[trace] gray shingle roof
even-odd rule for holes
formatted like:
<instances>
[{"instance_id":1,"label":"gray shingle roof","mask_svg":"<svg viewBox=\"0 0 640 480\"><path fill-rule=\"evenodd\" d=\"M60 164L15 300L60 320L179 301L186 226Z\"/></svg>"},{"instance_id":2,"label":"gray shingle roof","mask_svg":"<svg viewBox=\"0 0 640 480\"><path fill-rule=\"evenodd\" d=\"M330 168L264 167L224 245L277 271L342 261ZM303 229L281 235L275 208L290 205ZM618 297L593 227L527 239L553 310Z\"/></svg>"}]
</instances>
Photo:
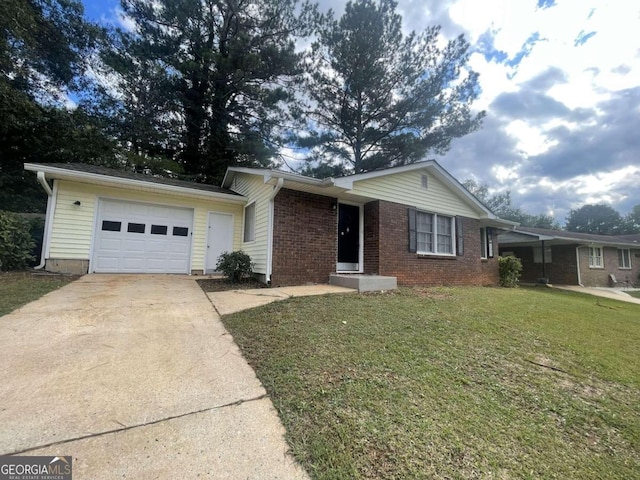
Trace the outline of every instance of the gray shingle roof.
<instances>
[{"instance_id":1,"label":"gray shingle roof","mask_svg":"<svg viewBox=\"0 0 640 480\"><path fill-rule=\"evenodd\" d=\"M556 230L536 228L519 226L515 228L515 232L531 233L535 235L540 235L570 240L575 240L578 242L586 242L595 243L629 245L638 242L640 245L640 235L618 236L571 232L562 230Z\"/></svg>"},{"instance_id":2,"label":"gray shingle roof","mask_svg":"<svg viewBox=\"0 0 640 480\"><path fill-rule=\"evenodd\" d=\"M95 165L76 163L38 163L38 165L69 170L106 176L172 186L232 195L239 195L232 191L218 186L200 183L157 176L115 169Z\"/></svg>"}]
</instances>

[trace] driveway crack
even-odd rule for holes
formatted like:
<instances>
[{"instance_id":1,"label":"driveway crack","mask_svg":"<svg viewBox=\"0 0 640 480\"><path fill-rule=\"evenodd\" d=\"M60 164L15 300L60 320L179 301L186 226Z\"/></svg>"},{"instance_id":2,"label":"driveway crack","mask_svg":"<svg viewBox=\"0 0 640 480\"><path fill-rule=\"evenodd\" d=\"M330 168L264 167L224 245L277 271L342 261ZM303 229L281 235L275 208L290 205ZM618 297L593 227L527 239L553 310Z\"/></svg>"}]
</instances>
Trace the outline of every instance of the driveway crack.
<instances>
[{"instance_id":1,"label":"driveway crack","mask_svg":"<svg viewBox=\"0 0 640 480\"><path fill-rule=\"evenodd\" d=\"M236 401L224 404L184 413L170 416L143 423L127 426L116 420L115 422L123 426L119 428L79 436L63 440L61 440L7 453L2 453L1 455L19 455L43 448L67 444L76 441L92 438L97 438L108 435L154 425L173 420L230 407L235 407L247 403L261 400L268 397L267 393L256 397L245 399L240 399Z\"/></svg>"}]
</instances>

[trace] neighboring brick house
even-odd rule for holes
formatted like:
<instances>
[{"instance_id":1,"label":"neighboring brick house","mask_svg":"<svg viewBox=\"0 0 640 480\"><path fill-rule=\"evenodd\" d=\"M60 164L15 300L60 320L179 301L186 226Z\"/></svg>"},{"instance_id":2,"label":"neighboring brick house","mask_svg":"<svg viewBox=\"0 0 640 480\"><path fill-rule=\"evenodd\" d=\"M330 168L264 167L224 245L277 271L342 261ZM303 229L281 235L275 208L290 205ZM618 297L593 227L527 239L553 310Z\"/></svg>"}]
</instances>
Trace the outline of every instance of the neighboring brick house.
<instances>
[{"instance_id":1,"label":"neighboring brick house","mask_svg":"<svg viewBox=\"0 0 640 480\"><path fill-rule=\"evenodd\" d=\"M434 160L338 178L316 179L288 172L267 169L229 168L221 187L198 184L82 164L25 164L25 169L37 173L37 180L48 195L41 267L51 271L77 273L178 273L205 274L215 272L217 257L224 251L243 250L251 256L255 273L261 281L274 286L328 282L331 274L357 274L395 277L400 285L494 285L498 283L497 234L499 229L512 228L515 224L496 217Z\"/></svg>"},{"instance_id":2,"label":"neighboring brick house","mask_svg":"<svg viewBox=\"0 0 640 480\"><path fill-rule=\"evenodd\" d=\"M591 287L630 286L640 283L640 236L610 236L578 233L572 232L524 227L518 227L513 230L499 234L500 255L512 254L521 259L523 266L521 282L532 283L547 281L552 284L581 285Z\"/></svg>"},{"instance_id":3,"label":"neighboring brick house","mask_svg":"<svg viewBox=\"0 0 640 480\"><path fill-rule=\"evenodd\" d=\"M255 271L262 280L274 286L307 283L326 283L332 273L394 276L400 285L494 285L498 284L497 249L497 231L502 228L513 228L514 224L496 217L434 160L339 178L317 179L290 173L264 169L228 168L222 187L247 197L249 213L244 215L246 233L241 248L255 258L265 259L256 263Z\"/></svg>"}]
</instances>

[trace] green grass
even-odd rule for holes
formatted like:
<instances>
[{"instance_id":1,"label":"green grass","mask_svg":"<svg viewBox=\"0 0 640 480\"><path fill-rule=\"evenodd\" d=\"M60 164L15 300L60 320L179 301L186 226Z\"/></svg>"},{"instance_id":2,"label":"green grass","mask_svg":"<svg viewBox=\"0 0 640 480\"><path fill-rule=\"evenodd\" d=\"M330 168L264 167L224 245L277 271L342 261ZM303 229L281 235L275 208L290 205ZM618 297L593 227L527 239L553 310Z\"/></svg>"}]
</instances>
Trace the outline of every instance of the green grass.
<instances>
[{"instance_id":1,"label":"green grass","mask_svg":"<svg viewBox=\"0 0 640 480\"><path fill-rule=\"evenodd\" d=\"M224 317L224 321L268 391L286 427L292 451L314 479L372 478L640 479L640 306L551 289L438 288L434 289L408 289L382 294L297 298Z\"/></svg>"},{"instance_id":2,"label":"green grass","mask_svg":"<svg viewBox=\"0 0 640 480\"><path fill-rule=\"evenodd\" d=\"M638 291L629 291L625 292L632 296L636 298L640 298L640 290L636 290Z\"/></svg>"},{"instance_id":3,"label":"green grass","mask_svg":"<svg viewBox=\"0 0 640 480\"><path fill-rule=\"evenodd\" d=\"M36 299L49 292L57 289L79 277L71 276L34 274L30 272L0 272L0 316L4 315Z\"/></svg>"}]
</instances>

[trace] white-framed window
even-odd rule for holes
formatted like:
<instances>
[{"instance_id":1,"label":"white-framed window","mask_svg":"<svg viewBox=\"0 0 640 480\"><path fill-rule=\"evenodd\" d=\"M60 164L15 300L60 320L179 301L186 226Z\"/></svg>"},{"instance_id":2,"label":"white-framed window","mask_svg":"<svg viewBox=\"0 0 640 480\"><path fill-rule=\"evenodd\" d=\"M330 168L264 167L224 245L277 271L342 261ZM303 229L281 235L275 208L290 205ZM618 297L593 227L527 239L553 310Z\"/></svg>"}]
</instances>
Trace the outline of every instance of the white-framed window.
<instances>
[{"instance_id":1,"label":"white-framed window","mask_svg":"<svg viewBox=\"0 0 640 480\"><path fill-rule=\"evenodd\" d=\"M417 253L424 254L455 255L454 246L455 242L453 217L423 212L416 212L416 223Z\"/></svg>"},{"instance_id":2,"label":"white-framed window","mask_svg":"<svg viewBox=\"0 0 640 480\"><path fill-rule=\"evenodd\" d=\"M618 249L618 256L619 268L622 269L630 269L632 268L631 261L631 256L630 249Z\"/></svg>"},{"instance_id":3,"label":"white-framed window","mask_svg":"<svg viewBox=\"0 0 640 480\"><path fill-rule=\"evenodd\" d=\"M255 202L254 202L244 207L244 227L243 242L251 242L255 240L255 230L256 210L256 206Z\"/></svg>"},{"instance_id":4,"label":"white-framed window","mask_svg":"<svg viewBox=\"0 0 640 480\"><path fill-rule=\"evenodd\" d=\"M602 247L588 247L589 255L589 268L604 268L603 250Z\"/></svg>"},{"instance_id":5,"label":"white-framed window","mask_svg":"<svg viewBox=\"0 0 640 480\"><path fill-rule=\"evenodd\" d=\"M481 255L481 259L486 259L494 257L493 242L493 233L491 228L487 227L480 227L480 241Z\"/></svg>"}]
</instances>

